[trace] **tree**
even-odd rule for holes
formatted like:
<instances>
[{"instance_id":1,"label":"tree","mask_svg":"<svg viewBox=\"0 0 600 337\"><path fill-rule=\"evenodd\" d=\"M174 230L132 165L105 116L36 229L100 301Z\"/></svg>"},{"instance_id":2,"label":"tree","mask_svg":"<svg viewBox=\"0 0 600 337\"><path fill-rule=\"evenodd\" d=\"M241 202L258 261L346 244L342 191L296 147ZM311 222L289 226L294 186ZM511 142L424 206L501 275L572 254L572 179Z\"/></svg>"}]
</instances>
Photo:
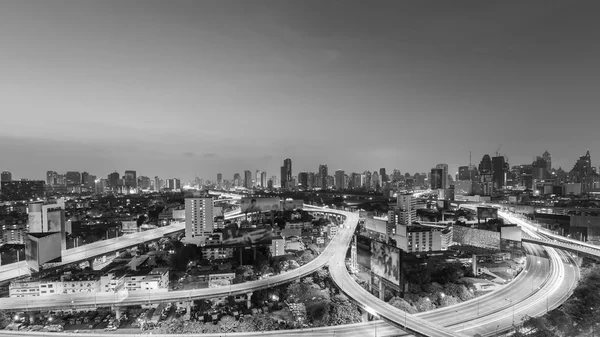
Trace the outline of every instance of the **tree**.
<instances>
[{"instance_id":1,"label":"tree","mask_svg":"<svg viewBox=\"0 0 600 337\"><path fill-rule=\"evenodd\" d=\"M263 314L252 316L251 321L254 327L255 331L267 331L278 330L278 326L277 322L272 319L269 315Z\"/></svg>"},{"instance_id":2,"label":"tree","mask_svg":"<svg viewBox=\"0 0 600 337\"><path fill-rule=\"evenodd\" d=\"M389 304L397 308L410 314L414 314L418 312L418 310L406 301L404 299L397 297L393 297L389 302Z\"/></svg>"},{"instance_id":3,"label":"tree","mask_svg":"<svg viewBox=\"0 0 600 337\"><path fill-rule=\"evenodd\" d=\"M220 332L226 333L235 332L237 327L238 327L238 322L234 317L230 316L225 316L221 318L219 322Z\"/></svg>"},{"instance_id":4,"label":"tree","mask_svg":"<svg viewBox=\"0 0 600 337\"><path fill-rule=\"evenodd\" d=\"M11 321L10 318L4 310L0 310L0 329L3 329L10 324Z\"/></svg>"},{"instance_id":5,"label":"tree","mask_svg":"<svg viewBox=\"0 0 600 337\"><path fill-rule=\"evenodd\" d=\"M311 323L315 326L325 326L330 319L329 314L331 308L330 304L326 301L318 301L310 302L306 307L307 317Z\"/></svg>"},{"instance_id":6,"label":"tree","mask_svg":"<svg viewBox=\"0 0 600 337\"><path fill-rule=\"evenodd\" d=\"M201 333L209 334L212 333L219 333L220 331L220 327L210 322L203 323Z\"/></svg>"},{"instance_id":7,"label":"tree","mask_svg":"<svg viewBox=\"0 0 600 337\"><path fill-rule=\"evenodd\" d=\"M356 305L349 300L346 296L342 294L334 296L331 300L331 308L329 316L329 325L339 325L357 323L361 321L362 319L361 315Z\"/></svg>"},{"instance_id":8,"label":"tree","mask_svg":"<svg viewBox=\"0 0 600 337\"><path fill-rule=\"evenodd\" d=\"M313 255L311 251L307 250L303 252L300 258L300 262L301 260L303 264L306 264L313 260L314 260L315 256Z\"/></svg>"}]
</instances>

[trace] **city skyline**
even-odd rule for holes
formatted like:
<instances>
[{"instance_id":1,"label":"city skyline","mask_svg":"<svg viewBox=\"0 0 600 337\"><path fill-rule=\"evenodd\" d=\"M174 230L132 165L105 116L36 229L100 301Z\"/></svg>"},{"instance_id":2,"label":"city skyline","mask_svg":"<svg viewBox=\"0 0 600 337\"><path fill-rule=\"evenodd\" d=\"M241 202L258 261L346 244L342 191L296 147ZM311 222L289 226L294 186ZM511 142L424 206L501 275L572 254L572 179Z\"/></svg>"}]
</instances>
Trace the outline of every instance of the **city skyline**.
<instances>
[{"instance_id":1,"label":"city skyline","mask_svg":"<svg viewBox=\"0 0 600 337\"><path fill-rule=\"evenodd\" d=\"M369 4L369 12L363 2L306 1L300 6L295 2L239 1L168 2L150 1L134 5L108 0L100 3L5 1L1 5L0 20L3 30L14 32L0 37L4 52L0 56L6 72L0 79L0 88L7 98L1 102L3 131L0 141L1 167L23 177L42 177L46 170L64 171L84 166L89 172L110 172L116 168L147 168L152 175L180 177L186 181L196 176L213 177L219 172L238 172L250 167L277 173L283 158L294 158L296 171L313 171L325 161L333 172L338 168L349 172L367 169L365 163L378 163L369 170L397 167L409 172L422 172L439 163L448 163L451 173L468 162L468 153L493 155L500 144L512 164L531 162L531 158L545 149L551 149L556 167L570 168L581 153L600 145L594 131L598 122L596 88L600 75L595 63L600 53L592 33L600 28L594 17L598 4L591 2L512 1L485 5L474 1L428 4L413 2Z\"/></svg>"}]
</instances>

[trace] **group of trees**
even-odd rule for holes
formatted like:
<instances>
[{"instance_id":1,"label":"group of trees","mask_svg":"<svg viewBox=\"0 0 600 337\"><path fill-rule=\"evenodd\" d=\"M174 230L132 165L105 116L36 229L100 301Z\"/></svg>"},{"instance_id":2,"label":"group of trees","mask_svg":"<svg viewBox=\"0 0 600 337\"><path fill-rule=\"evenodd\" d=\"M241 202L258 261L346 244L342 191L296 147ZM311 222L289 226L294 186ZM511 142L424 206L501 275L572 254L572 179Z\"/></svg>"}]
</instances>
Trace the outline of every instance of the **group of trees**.
<instances>
[{"instance_id":1,"label":"group of trees","mask_svg":"<svg viewBox=\"0 0 600 337\"><path fill-rule=\"evenodd\" d=\"M559 308L551 311L546 315L539 317L526 319L523 324L523 330L527 331L527 336L535 337L574 336L589 336L597 330L598 318L600 315L600 266L594 266L581 280L570 298ZM524 336L523 332L517 332L516 336Z\"/></svg>"},{"instance_id":2,"label":"group of trees","mask_svg":"<svg viewBox=\"0 0 600 337\"><path fill-rule=\"evenodd\" d=\"M450 306L474 298L474 294L467 286L463 284L447 283L444 285L434 282L423 287L413 284L409 285L409 291L405 294L404 298L393 297L389 300L389 304L402 310L412 314L431 310L436 308Z\"/></svg>"},{"instance_id":3,"label":"group of trees","mask_svg":"<svg viewBox=\"0 0 600 337\"><path fill-rule=\"evenodd\" d=\"M279 326L276 321L266 314L259 314L249 318L243 317L238 320L231 316L222 316L218 322L206 322L206 323L195 321L173 320L164 323L152 332L156 334L197 334L220 333L246 332L279 330Z\"/></svg>"}]
</instances>

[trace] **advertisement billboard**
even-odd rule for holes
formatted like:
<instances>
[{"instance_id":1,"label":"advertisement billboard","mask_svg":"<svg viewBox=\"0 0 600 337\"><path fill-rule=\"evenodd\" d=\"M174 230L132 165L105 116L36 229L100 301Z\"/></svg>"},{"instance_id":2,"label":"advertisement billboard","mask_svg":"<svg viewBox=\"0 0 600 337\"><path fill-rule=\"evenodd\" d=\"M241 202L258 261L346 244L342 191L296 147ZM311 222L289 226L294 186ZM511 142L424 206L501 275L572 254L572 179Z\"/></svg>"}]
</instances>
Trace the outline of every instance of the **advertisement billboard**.
<instances>
[{"instance_id":1,"label":"advertisement billboard","mask_svg":"<svg viewBox=\"0 0 600 337\"><path fill-rule=\"evenodd\" d=\"M498 217L498 209L491 207L477 207L477 217L480 219L497 219Z\"/></svg>"},{"instance_id":2,"label":"advertisement billboard","mask_svg":"<svg viewBox=\"0 0 600 337\"><path fill-rule=\"evenodd\" d=\"M400 285L400 250L396 247L391 246L377 241L371 241L371 271L375 274L389 281L394 284Z\"/></svg>"},{"instance_id":3,"label":"advertisement billboard","mask_svg":"<svg viewBox=\"0 0 600 337\"><path fill-rule=\"evenodd\" d=\"M268 225L258 228L239 228L237 224L233 223L224 228L222 232L222 245L227 246L245 247L259 245L271 245L272 241L273 233L272 227Z\"/></svg>"},{"instance_id":4,"label":"advertisement billboard","mask_svg":"<svg viewBox=\"0 0 600 337\"><path fill-rule=\"evenodd\" d=\"M242 198L240 202L241 213L261 212L268 211L275 211L280 209L280 198Z\"/></svg>"},{"instance_id":5,"label":"advertisement billboard","mask_svg":"<svg viewBox=\"0 0 600 337\"><path fill-rule=\"evenodd\" d=\"M301 209L303 209L304 200L284 200L282 204L282 206L283 210L290 211Z\"/></svg>"},{"instance_id":6,"label":"advertisement billboard","mask_svg":"<svg viewBox=\"0 0 600 337\"><path fill-rule=\"evenodd\" d=\"M453 243L457 245L469 246L482 248L487 249L496 250L500 249L500 233L486 230L475 229L461 226L456 226L456 224L453 228Z\"/></svg>"},{"instance_id":7,"label":"advertisement billboard","mask_svg":"<svg viewBox=\"0 0 600 337\"><path fill-rule=\"evenodd\" d=\"M520 227L515 225L513 226L505 226L501 227L501 239L502 239L521 242L522 238L522 232Z\"/></svg>"}]
</instances>

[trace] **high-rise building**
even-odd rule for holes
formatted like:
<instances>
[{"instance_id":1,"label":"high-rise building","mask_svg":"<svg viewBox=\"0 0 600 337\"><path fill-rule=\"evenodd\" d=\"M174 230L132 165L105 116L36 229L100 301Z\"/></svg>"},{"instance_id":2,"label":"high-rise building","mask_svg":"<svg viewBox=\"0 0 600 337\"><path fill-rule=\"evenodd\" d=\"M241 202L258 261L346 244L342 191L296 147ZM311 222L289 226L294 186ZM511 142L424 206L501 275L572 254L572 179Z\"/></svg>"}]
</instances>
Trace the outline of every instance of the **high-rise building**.
<instances>
[{"instance_id":1,"label":"high-rise building","mask_svg":"<svg viewBox=\"0 0 600 337\"><path fill-rule=\"evenodd\" d=\"M245 170L244 173L244 187L248 189L251 189L252 187L252 172L249 170Z\"/></svg>"},{"instance_id":2,"label":"high-rise building","mask_svg":"<svg viewBox=\"0 0 600 337\"><path fill-rule=\"evenodd\" d=\"M386 169L384 168L380 168L379 172L380 178L382 183L389 181L388 177L386 173Z\"/></svg>"},{"instance_id":3,"label":"high-rise building","mask_svg":"<svg viewBox=\"0 0 600 337\"><path fill-rule=\"evenodd\" d=\"M308 172L300 172L298 175L298 183L300 187L305 189L308 188L309 184L308 179Z\"/></svg>"},{"instance_id":4,"label":"high-rise building","mask_svg":"<svg viewBox=\"0 0 600 337\"><path fill-rule=\"evenodd\" d=\"M507 168L504 156L497 156L492 158L492 176L493 186L494 190L499 190L504 188L506 180L506 170Z\"/></svg>"},{"instance_id":5,"label":"high-rise building","mask_svg":"<svg viewBox=\"0 0 600 337\"><path fill-rule=\"evenodd\" d=\"M328 166L325 164L321 164L320 166L319 164L319 169L318 174L321 180L318 184L318 187L325 189L327 188L327 182L328 170Z\"/></svg>"},{"instance_id":6,"label":"high-rise building","mask_svg":"<svg viewBox=\"0 0 600 337\"><path fill-rule=\"evenodd\" d=\"M155 176L154 179L154 190L156 191L160 191L162 187L161 184L160 180L158 176Z\"/></svg>"},{"instance_id":7,"label":"high-rise building","mask_svg":"<svg viewBox=\"0 0 600 337\"><path fill-rule=\"evenodd\" d=\"M12 181L12 176L11 172L7 171L2 171L4 172L0 173L0 182L8 182Z\"/></svg>"},{"instance_id":8,"label":"high-rise building","mask_svg":"<svg viewBox=\"0 0 600 337\"><path fill-rule=\"evenodd\" d=\"M312 189L316 187L317 185L317 178L316 180L317 175L313 172L310 172L308 175L308 177L307 188Z\"/></svg>"},{"instance_id":9,"label":"high-rise building","mask_svg":"<svg viewBox=\"0 0 600 337\"><path fill-rule=\"evenodd\" d=\"M262 187L261 184L261 172L260 170L256 170L255 175L254 183L254 187Z\"/></svg>"},{"instance_id":10,"label":"high-rise building","mask_svg":"<svg viewBox=\"0 0 600 337\"><path fill-rule=\"evenodd\" d=\"M448 164L438 164L437 166L436 164L436 169L442 169L442 181L441 188L445 189L449 188L448 175Z\"/></svg>"},{"instance_id":11,"label":"high-rise building","mask_svg":"<svg viewBox=\"0 0 600 337\"><path fill-rule=\"evenodd\" d=\"M44 198L45 192L45 181L41 180L40 181L28 180L22 180L20 181L4 181L0 182L0 186L1 196L3 200L8 201L29 200L33 199Z\"/></svg>"},{"instance_id":12,"label":"high-rise building","mask_svg":"<svg viewBox=\"0 0 600 337\"><path fill-rule=\"evenodd\" d=\"M219 188L222 188L223 182L222 173L218 173L217 176L217 184Z\"/></svg>"},{"instance_id":13,"label":"high-rise building","mask_svg":"<svg viewBox=\"0 0 600 337\"><path fill-rule=\"evenodd\" d=\"M542 155L542 157L545 161L547 165L546 168L548 172L552 172L552 157L550 153L546 150Z\"/></svg>"},{"instance_id":14,"label":"high-rise building","mask_svg":"<svg viewBox=\"0 0 600 337\"><path fill-rule=\"evenodd\" d=\"M397 212L396 210L397 222L398 224L407 226L411 225L413 221L416 221L416 198L414 198L412 194L408 193L404 194L397 195Z\"/></svg>"},{"instance_id":15,"label":"high-rise building","mask_svg":"<svg viewBox=\"0 0 600 337\"><path fill-rule=\"evenodd\" d=\"M181 183L180 179L174 178L170 179L167 179L166 184L166 189L174 191L182 189L181 188Z\"/></svg>"},{"instance_id":16,"label":"high-rise building","mask_svg":"<svg viewBox=\"0 0 600 337\"><path fill-rule=\"evenodd\" d=\"M118 172L115 172L108 174L107 180L108 178L108 183L109 187L114 188L118 186L119 177L120 177Z\"/></svg>"},{"instance_id":17,"label":"high-rise building","mask_svg":"<svg viewBox=\"0 0 600 337\"><path fill-rule=\"evenodd\" d=\"M345 189L345 172L342 170L337 170L335 173L335 187L337 190L341 190Z\"/></svg>"},{"instance_id":18,"label":"high-rise building","mask_svg":"<svg viewBox=\"0 0 600 337\"><path fill-rule=\"evenodd\" d=\"M283 163L283 165L281 168L281 188L286 189L292 188L292 162L290 158L286 158Z\"/></svg>"},{"instance_id":19,"label":"high-rise building","mask_svg":"<svg viewBox=\"0 0 600 337\"><path fill-rule=\"evenodd\" d=\"M137 187L137 175L136 171L132 170L126 170L125 173L124 178L125 186L136 189Z\"/></svg>"},{"instance_id":20,"label":"high-rise building","mask_svg":"<svg viewBox=\"0 0 600 337\"><path fill-rule=\"evenodd\" d=\"M439 168L433 168L431 169L430 188L433 190L439 189L443 189L443 169Z\"/></svg>"},{"instance_id":21,"label":"high-rise building","mask_svg":"<svg viewBox=\"0 0 600 337\"><path fill-rule=\"evenodd\" d=\"M362 186L367 190L371 190L372 186L371 177L371 172L367 170L368 171L364 171L361 178Z\"/></svg>"},{"instance_id":22,"label":"high-rise building","mask_svg":"<svg viewBox=\"0 0 600 337\"><path fill-rule=\"evenodd\" d=\"M140 176L138 179L138 188L142 190L149 190L151 185L151 180L149 177L145 176Z\"/></svg>"},{"instance_id":23,"label":"high-rise building","mask_svg":"<svg viewBox=\"0 0 600 337\"><path fill-rule=\"evenodd\" d=\"M481 176L486 175L486 176L492 174L492 164L491 157L487 154L485 155L484 155L479 165L479 173Z\"/></svg>"},{"instance_id":24,"label":"high-rise building","mask_svg":"<svg viewBox=\"0 0 600 337\"><path fill-rule=\"evenodd\" d=\"M36 233L61 232L61 248L66 251L66 235L67 231L66 227L65 210L65 205L64 198L60 198L48 203L40 202L28 203L28 227L30 233Z\"/></svg>"},{"instance_id":25,"label":"high-rise building","mask_svg":"<svg viewBox=\"0 0 600 337\"><path fill-rule=\"evenodd\" d=\"M589 150L587 150L586 155L580 157L569 174L569 179L573 182L577 183L582 182L583 178L592 174L593 173L592 169L591 158Z\"/></svg>"},{"instance_id":26,"label":"high-rise building","mask_svg":"<svg viewBox=\"0 0 600 337\"><path fill-rule=\"evenodd\" d=\"M192 197L186 197L185 202L185 235L187 240L190 240L196 237L200 237L201 240L212 234L214 225L213 210L214 207L212 198L204 196L194 196Z\"/></svg>"},{"instance_id":27,"label":"high-rise building","mask_svg":"<svg viewBox=\"0 0 600 337\"><path fill-rule=\"evenodd\" d=\"M266 188L267 188L268 183L267 180L267 172L262 170L260 179L261 183L261 187Z\"/></svg>"},{"instance_id":28,"label":"high-rise building","mask_svg":"<svg viewBox=\"0 0 600 337\"><path fill-rule=\"evenodd\" d=\"M66 182L67 186L77 186L81 185L81 176L80 172L74 171L69 171L67 172L66 173Z\"/></svg>"},{"instance_id":29,"label":"high-rise building","mask_svg":"<svg viewBox=\"0 0 600 337\"><path fill-rule=\"evenodd\" d=\"M53 171L47 171L46 174L46 185L49 186L53 186L56 184L57 174L58 176L57 172Z\"/></svg>"},{"instance_id":30,"label":"high-rise building","mask_svg":"<svg viewBox=\"0 0 600 337\"><path fill-rule=\"evenodd\" d=\"M373 190L378 190L381 185L380 184L380 179L379 174L377 171L373 171L372 175L371 176L371 186Z\"/></svg>"},{"instance_id":31,"label":"high-rise building","mask_svg":"<svg viewBox=\"0 0 600 337\"><path fill-rule=\"evenodd\" d=\"M471 172L469 168L469 166L461 166L459 167L458 176L458 180L461 181L470 181L471 179Z\"/></svg>"},{"instance_id":32,"label":"high-rise building","mask_svg":"<svg viewBox=\"0 0 600 337\"><path fill-rule=\"evenodd\" d=\"M235 173L233 176L233 183L235 187L238 187L242 185L241 175L239 173Z\"/></svg>"}]
</instances>

